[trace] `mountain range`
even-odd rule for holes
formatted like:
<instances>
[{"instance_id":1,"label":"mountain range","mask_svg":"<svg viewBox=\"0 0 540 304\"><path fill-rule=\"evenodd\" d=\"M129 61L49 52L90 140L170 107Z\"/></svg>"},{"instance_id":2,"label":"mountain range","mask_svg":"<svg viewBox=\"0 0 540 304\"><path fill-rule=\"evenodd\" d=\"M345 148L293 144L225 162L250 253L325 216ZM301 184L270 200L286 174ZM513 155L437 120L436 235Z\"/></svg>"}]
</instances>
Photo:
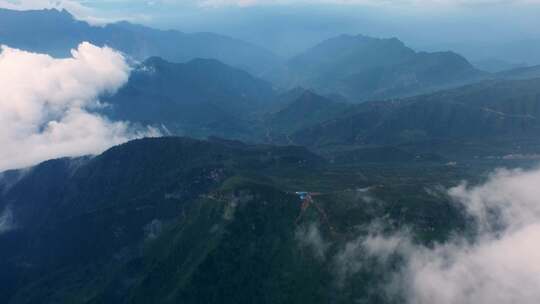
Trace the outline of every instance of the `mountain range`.
<instances>
[{"instance_id":1,"label":"mountain range","mask_svg":"<svg viewBox=\"0 0 540 304\"><path fill-rule=\"evenodd\" d=\"M111 118L130 121L161 128L166 134L187 135L200 138L216 136L253 142L280 144L296 144L310 147L318 151L340 146L378 146L415 145L439 142L450 143L463 141L490 146L493 140L504 142L497 145L501 153L536 151L534 143L538 129L537 118L540 105L539 79L535 77L536 68L524 68L497 74L497 78L459 87L412 97L373 101L356 104L344 102L338 97L320 95L310 90L298 88L282 93L274 89L272 85L241 70L230 67L215 60L198 59L185 63L171 63L155 57L143 62L133 71L127 84L115 94L104 98L108 106L102 111ZM523 151L516 148L523 140L530 144L520 146Z\"/></svg>"},{"instance_id":2,"label":"mountain range","mask_svg":"<svg viewBox=\"0 0 540 304\"><path fill-rule=\"evenodd\" d=\"M322 93L337 93L343 95L353 102L377 99L407 96L442 88L466 83L480 79L485 74L474 68L464 57L452 52L441 52L431 53L414 51L396 38L384 39L374 38L361 35L354 36L348 35L342 35L322 42L289 60L285 72L287 81L313 89Z\"/></svg>"},{"instance_id":3,"label":"mountain range","mask_svg":"<svg viewBox=\"0 0 540 304\"><path fill-rule=\"evenodd\" d=\"M232 38L211 33L185 33L173 30L164 31L126 22L113 23L102 26L94 26L76 19L66 11L51 10L15 11L0 9L0 43L13 47L62 57L70 55L70 50L84 40L99 46L106 45L121 51L137 61L143 61L151 57L160 57L167 61L175 63L185 63L198 58L218 60L230 66L242 69L270 82L276 87L287 90L300 86L316 91L324 95L340 95L352 102L359 102L368 100L409 96L473 82L490 75L476 69L464 57L452 52L416 52L396 38L384 39L358 35L343 35L323 41L298 55L285 60L260 47Z\"/></svg>"},{"instance_id":4,"label":"mountain range","mask_svg":"<svg viewBox=\"0 0 540 304\"><path fill-rule=\"evenodd\" d=\"M104 26L93 26L83 21L76 20L69 12L56 10L17 11L0 9L0 43L25 50L49 54L60 57L68 56L71 50L84 40L96 45L101 46L106 45L123 52L140 61L145 60L150 57L157 56L173 62L185 62L198 58L216 59L232 66L239 67L255 74L263 74L280 62L279 58L270 52L262 48L230 37L209 33L186 33L172 30L164 31L126 22L111 23Z\"/></svg>"},{"instance_id":5,"label":"mountain range","mask_svg":"<svg viewBox=\"0 0 540 304\"><path fill-rule=\"evenodd\" d=\"M433 150L446 150L446 154L454 155L456 150L466 154L468 145L481 146L481 150L468 151L468 156L477 155L501 155L515 153L535 153L539 150L537 136L540 126L538 119L540 106L540 78L524 80L493 80L429 94L402 99L370 102L350 107L338 116L315 125L288 135L295 144L319 147L344 146L396 145L429 147Z\"/></svg>"}]
</instances>

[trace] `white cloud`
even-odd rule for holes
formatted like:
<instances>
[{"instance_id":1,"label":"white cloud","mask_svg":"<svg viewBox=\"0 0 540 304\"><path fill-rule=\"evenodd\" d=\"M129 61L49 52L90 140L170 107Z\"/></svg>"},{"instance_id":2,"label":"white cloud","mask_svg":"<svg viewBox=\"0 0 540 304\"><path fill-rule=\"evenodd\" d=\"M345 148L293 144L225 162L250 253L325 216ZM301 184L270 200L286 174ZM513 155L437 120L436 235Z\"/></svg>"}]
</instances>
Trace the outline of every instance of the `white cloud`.
<instances>
[{"instance_id":1,"label":"white cloud","mask_svg":"<svg viewBox=\"0 0 540 304\"><path fill-rule=\"evenodd\" d=\"M473 187L462 185L449 191L450 196L463 205L471 216L478 224L477 236L472 241L460 236L447 243L428 248L420 245L413 244L410 235L405 233L391 236L370 236L362 243L361 250L369 256L383 257L391 253L399 253L405 257L405 265L386 288L391 296L404 296L408 303L421 304L435 303L442 304L509 304L513 303L536 304L540 298L540 221L540 169L531 172L499 170L484 184Z\"/></svg>"},{"instance_id":2,"label":"white cloud","mask_svg":"<svg viewBox=\"0 0 540 304\"><path fill-rule=\"evenodd\" d=\"M93 112L99 105L98 98L101 94L112 93L127 82L130 71L129 67L121 54L107 47L100 48L88 43L81 43L77 50L72 50L72 58L56 59L47 55L31 53L5 46L1 46L0 61L0 145L0 170L26 167L51 158L99 153L112 146L143 135L156 135L152 133L134 133L126 122L113 122Z\"/></svg>"},{"instance_id":3,"label":"white cloud","mask_svg":"<svg viewBox=\"0 0 540 304\"><path fill-rule=\"evenodd\" d=\"M165 16L175 15L182 16L186 11L190 15L196 12L207 11L216 11L221 8L229 8L234 7L238 8L282 6L287 6L291 5L304 7L325 5L332 6L356 6L360 8L374 8L389 12L404 12L425 14L426 11L447 14L454 10L468 10L472 8L488 9L502 6L505 10L523 8L528 10L532 7L538 8L540 0L382 0L251 0L0 0L0 8L5 8L17 10L42 9L66 9L78 19L86 21L93 25L101 25L122 20L146 23L157 22Z\"/></svg>"},{"instance_id":4,"label":"white cloud","mask_svg":"<svg viewBox=\"0 0 540 304\"><path fill-rule=\"evenodd\" d=\"M408 290L407 297L410 303L429 303L452 304L464 303L493 304L507 304L514 303L531 304L538 303L540 295L540 247L537 242L540 237L540 224L533 224L517 231L497 237L486 237L473 244L461 243L449 244L431 249L420 249L412 253L403 275L400 279L404 286L403 290Z\"/></svg>"},{"instance_id":5,"label":"white cloud","mask_svg":"<svg viewBox=\"0 0 540 304\"><path fill-rule=\"evenodd\" d=\"M538 303L540 296L540 213L540 170L527 172L500 170L493 175L487 183L474 187L460 186L450 190L450 195L463 204L469 212L479 223L479 238L472 243L464 240L459 240L431 249L424 248L412 252L407 266L404 272L403 282L408 282L406 288L411 303L439 303L443 304L466 303L488 303L497 304L516 303L529 304Z\"/></svg>"},{"instance_id":6,"label":"white cloud","mask_svg":"<svg viewBox=\"0 0 540 304\"><path fill-rule=\"evenodd\" d=\"M165 5L174 5L187 6L192 5L206 7L212 7L235 6L244 7L262 5L294 5L298 4L307 5L325 4L334 5L364 5L387 6L414 6L418 7L433 6L465 6L488 5L513 4L539 4L540 0L388 0L384 1L376 0L98 0L89 0L85 1L71 0L0 0L0 7L20 10L50 8L66 9L79 16L86 17L91 14L95 14L95 12L91 7L101 4L130 5L128 4L144 5L148 7L156 7Z\"/></svg>"}]
</instances>

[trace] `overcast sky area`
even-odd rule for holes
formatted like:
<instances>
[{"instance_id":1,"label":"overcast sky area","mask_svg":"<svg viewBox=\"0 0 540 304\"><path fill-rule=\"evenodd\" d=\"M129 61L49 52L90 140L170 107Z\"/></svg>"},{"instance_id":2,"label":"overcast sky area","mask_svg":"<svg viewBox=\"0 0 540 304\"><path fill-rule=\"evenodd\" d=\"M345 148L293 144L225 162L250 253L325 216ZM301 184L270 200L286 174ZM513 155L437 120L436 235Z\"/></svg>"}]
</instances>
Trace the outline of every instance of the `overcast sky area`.
<instances>
[{"instance_id":1,"label":"overcast sky area","mask_svg":"<svg viewBox=\"0 0 540 304\"><path fill-rule=\"evenodd\" d=\"M177 29L188 32L210 31L228 35L261 45L283 56L290 56L324 39L343 33L369 35L379 37L397 37L413 48L424 50L457 50L473 60L481 58L500 57L498 53L507 53L507 61L518 61L526 57L525 53L540 48L540 0L309 0L118 0L0 0L0 6L9 8L32 9L47 7L64 7L80 18L100 23L115 20L127 20L164 29ZM533 40L538 46L519 49L524 42Z\"/></svg>"}]
</instances>

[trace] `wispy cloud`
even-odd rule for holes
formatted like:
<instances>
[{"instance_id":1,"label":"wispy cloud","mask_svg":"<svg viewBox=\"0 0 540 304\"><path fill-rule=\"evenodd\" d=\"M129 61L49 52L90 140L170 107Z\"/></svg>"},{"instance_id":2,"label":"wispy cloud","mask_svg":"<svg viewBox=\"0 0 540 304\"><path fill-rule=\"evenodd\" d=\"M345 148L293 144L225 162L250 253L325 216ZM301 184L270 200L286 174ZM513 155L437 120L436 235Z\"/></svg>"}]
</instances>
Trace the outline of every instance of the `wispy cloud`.
<instances>
[{"instance_id":1,"label":"wispy cloud","mask_svg":"<svg viewBox=\"0 0 540 304\"><path fill-rule=\"evenodd\" d=\"M317 259L324 260L326 256L327 251L330 246L330 244L324 240L318 226L314 223L312 223L307 226L301 226L296 230L295 235L296 240L298 241L300 246L310 248Z\"/></svg>"},{"instance_id":2,"label":"wispy cloud","mask_svg":"<svg viewBox=\"0 0 540 304\"><path fill-rule=\"evenodd\" d=\"M540 237L540 169L531 172L499 170L484 184L471 187L464 184L449 191L449 195L466 209L468 214L477 224L476 237L472 240L459 236L446 243L428 247L414 243L409 232L383 236L375 234L351 244L356 246L354 252L362 252L362 262L366 256L383 257L393 254L398 254L405 258L402 270L397 271L385 289L390 297L403 298L409 303L422 304L432 303L449 304L469 303L488 304L498 304L517 303L532 304L537 303L540 298L540 246L537 241Z\"/></svg>"},{"instance_id":3,"label":"wispy cloud","mask_svg":"<svg viewBox=\"0 0 540 304\"><path fill-rule=\"evenodd\" d=\"M14 225L13 217L11 209L7 206L0 214L0 235L4 233L8 232L15 228Z\"/></svg>"}]
</instances>

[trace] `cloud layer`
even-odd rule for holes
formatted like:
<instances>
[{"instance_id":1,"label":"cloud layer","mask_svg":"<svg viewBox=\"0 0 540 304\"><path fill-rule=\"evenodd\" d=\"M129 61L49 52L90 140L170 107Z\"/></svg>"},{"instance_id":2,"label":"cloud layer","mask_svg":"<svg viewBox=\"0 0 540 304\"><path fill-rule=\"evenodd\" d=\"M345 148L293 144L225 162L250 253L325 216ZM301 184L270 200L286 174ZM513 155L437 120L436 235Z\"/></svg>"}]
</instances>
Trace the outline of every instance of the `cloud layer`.
<instances>
[{"instance_id":1,"label":"cloud layer","mask_svg":"<svg viewBox=\"0 0 540 304\"><path fill-rule=\"evenodd\" d=\"M515 303L530 304L537 303L540 298L540 240L540 176L540 170L528 172L500 170L493 175L487 183L474 187L461 186L450 190L451 196L461 202L478 223L478 238L472 242L460 240L431 249L420 249L412 252L402 281L407 283L406 290L410 291L408 297L411 303L439 303L443 304L464 303Z\"/></svg>"},{"instance_id":2,"label":"cloud layer","mask_svg":"<svg viewBox=\"0 0 540 304\"><path fill-rule=\"evenodd\" d=\"M361 5L392 6L401 7L410 6L423 7L428 6L435 7L462 6L467 7L474 6L516 4L539 4L540 0L390 0L386 1L372 0L102 0L89 0L85 1L75 0L0 0L0 7L19 10L48 8L67 9L78 15L84 15L92 12L91 7L96 7L126 5L132 4L138 6L144 5L148 7L165 6L189 6L212 7L235 6L244 7L262 5L315 5L319 4L340 5Z\"/></svg>"},{"instance_id":3,"label":"cloud layer","mask_svg":"<svg viewBox=\"0 0 540 304\"><path fill-rule=\"evenodd\" d=\"M481 304L505 304L516 303L529 304L538 303L540 296L540 228L540 169L531 172L499 170L484 184L470 188L465 184L450 190L449 195L465 208L477 224L476 237L471 241L460 236L447 243L428 248L414 243L408 233L389 236L372 235L362 241L361 251L369 256L384 258L390 254L401 254L405 259L405 264L401 270L397 272L387 287L388 294L392 297L404 297L408 303L423 304L433 303L446 304L474 303Z\"/></svg>"},{"instance_id":4,"label":"cloud layer","mask_svg":"<svg viewBox=\"0 0 540 304\"><path fill-rule=\"evenodd\" d=\"M418 7L427 6L465 6L515 4L538 4L540 1L536 0L391 0L387 1L369 0L194 0L190 1L178 0L157 0L153 1L145 1L150 2L154 5L159 4L179 4L189 2L202 6L220 7L221 6L240 6L271 5L294 5L298 4L307 5L319 4L340 5L364 5L387 6L414 6Z\"/></svg>"},{"instance_id":5,"label":"cloud layer","mask_svg":"<svg viewBox=\"0 0 540 304\"><path fill-rule=\"evenodd\" d=\"M113 145L121 143L133 138L152 134L139 134L131 131L128 124L124 122L113 122L93 112L99 107L98 97L102 94L112 93L126 82L130 72L130 68L121 54L107 47L101 48L88 43L81 43L77 50L72 50L72 58L56 59L47 55L31 53L5 46L1 46L0 61L0 145L0 171L4 170L29 166L48 159L67 156L76 156L99 153Z\"/></svg>"}]
</instances>

